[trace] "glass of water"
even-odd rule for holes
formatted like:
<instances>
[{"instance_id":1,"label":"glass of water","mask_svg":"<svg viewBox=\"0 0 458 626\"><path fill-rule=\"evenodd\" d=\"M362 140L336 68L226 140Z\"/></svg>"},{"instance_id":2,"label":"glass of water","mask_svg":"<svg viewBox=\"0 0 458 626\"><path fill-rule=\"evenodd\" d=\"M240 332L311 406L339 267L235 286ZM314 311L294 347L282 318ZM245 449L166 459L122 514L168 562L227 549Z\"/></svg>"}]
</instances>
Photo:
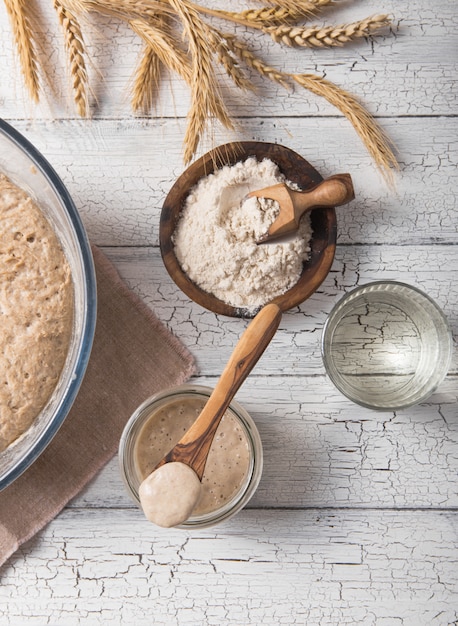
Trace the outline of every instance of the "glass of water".
<instances>
[{"instance_id":1,"label":"glass of water","mask_svg":"<svg viewBox=\"0 0 458 626\"><path fill-rule=\"evenodd\" d=\"M450 366L453 345L451 332L446 317L431 298L416 288L396 281L376 281L352 290L339 301L332 311L325 324L322 339L322 355L327 374L338 389L352 401L369 408L379 410L396 410L422 402L432 394L445 377Z\"/></svg>"}]
</instances>

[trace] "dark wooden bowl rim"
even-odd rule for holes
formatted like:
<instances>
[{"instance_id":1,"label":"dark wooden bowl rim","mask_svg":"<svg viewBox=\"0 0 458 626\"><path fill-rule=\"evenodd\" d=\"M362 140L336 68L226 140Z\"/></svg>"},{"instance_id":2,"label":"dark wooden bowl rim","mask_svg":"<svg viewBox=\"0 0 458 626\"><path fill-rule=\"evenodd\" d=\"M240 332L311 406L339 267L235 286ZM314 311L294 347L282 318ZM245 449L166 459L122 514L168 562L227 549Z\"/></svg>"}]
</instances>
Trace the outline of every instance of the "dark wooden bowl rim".
<instances>
[{"instance_id":1,"label":"dark wooden bowl rim","mask_svg":"<svg viewBox=\"0 0 458 626\"><path fill-rule=\"evenodd\" d=\"M316 169L301 156L290 149L278 144L259 142L236 142L223 145L207 153L185 170L170 190L166 198L161 212L159 234L161 255L166 269L179 288L190 298L203 307L218 314L234 317L253 317L256 311L231 306L199 288L182 270L175 255L172 237L189 191L201 178L226 165L233 165L254 155L259 160L266 158L275 162L287 179L295 183L303 190L313 187L323 179ZM334 258L336 241L336 213L334 208L320 209L311 211L312 234L310 259L304 265L303 272L298 282L289 290L272 301L284 311L300 304L314 293L326 277L331 267Z\"/></svg>"}]
</instances>

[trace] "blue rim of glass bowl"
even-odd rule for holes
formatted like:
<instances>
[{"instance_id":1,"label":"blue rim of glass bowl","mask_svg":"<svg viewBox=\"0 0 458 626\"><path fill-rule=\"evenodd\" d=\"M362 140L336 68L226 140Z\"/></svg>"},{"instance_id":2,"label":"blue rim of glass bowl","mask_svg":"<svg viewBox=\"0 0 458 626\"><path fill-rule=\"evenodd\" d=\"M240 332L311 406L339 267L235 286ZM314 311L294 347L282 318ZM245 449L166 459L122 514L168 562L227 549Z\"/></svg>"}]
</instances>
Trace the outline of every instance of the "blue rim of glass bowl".
<instances>
[{"instance_id":1,"label":"blue rim of glass bowl","mask_svg":"<svg viewBox=\"0 0 458 626\"><path fill-rule=\"evenodd\" d=\"M0 490L4 489L23 473L37 458L49 444L67 416L79 390L85 373L91 352L95 329L97 305L95 269L91 250L87 235L75 205L68 192L55 170L40 152L16 130L0 118L0 130L28 156L34 164L42 173L55 193L60 199L66 211L77 238L79 245L84 272L86 278L85 293L86 303L82 336L80 337L78 358L76 360L72 378L68 385L66 393L53 419L34 445L7 473L0 478Z\"/></svg>"}]
</instances>

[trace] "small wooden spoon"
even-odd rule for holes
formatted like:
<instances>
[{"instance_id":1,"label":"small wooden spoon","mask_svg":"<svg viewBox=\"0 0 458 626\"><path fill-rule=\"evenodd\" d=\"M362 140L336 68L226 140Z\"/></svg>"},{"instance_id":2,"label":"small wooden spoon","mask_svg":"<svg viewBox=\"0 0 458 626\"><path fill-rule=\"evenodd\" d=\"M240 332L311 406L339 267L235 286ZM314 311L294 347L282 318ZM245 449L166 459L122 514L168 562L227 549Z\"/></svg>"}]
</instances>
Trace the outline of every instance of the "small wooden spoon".
<instances>
[{"instance_id":1,"label":"small wooden spoon","mask_svg":"<svg viewBox=\"0 0 458 626\"><path fill-rule=\"evenodd\" d=\"M283 183L250 192L245 198L262 197L276 200L280 205L280 213L268 230L256 243L260 244L269 242L279 237L292 233L298 229L300 220L304 213L315 208L335 207L343 205L354 199L354 191L351 176L347 174L337 174L326 179L308 191L294 191Z\"/></svg>"},{"instance_id":2,"label":"small wooden spoon","mask_svg":"<svg viewBox=\"0 0 458 626\"><path fill-rule=\"evenodd\" d=\"M202 411L191 427L175 446L158 464L155 469L169 462L181 462L191 467L201 481L210 448L219 423L235 394L261 356L273 337L279 325L281 317L281 309L275 304L268 304L254 317L240 338L226 366Z\"/></svg>"}]
</instances>

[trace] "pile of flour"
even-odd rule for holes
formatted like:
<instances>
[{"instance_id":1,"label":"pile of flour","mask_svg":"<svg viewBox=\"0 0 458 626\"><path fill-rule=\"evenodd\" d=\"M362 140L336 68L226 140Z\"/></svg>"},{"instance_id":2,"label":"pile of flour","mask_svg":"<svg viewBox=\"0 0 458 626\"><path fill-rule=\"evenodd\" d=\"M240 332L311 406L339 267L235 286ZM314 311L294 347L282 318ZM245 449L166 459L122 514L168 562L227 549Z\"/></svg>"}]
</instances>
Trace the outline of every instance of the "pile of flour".
<instances>
[{"instance_id":1,"label":"pile of flour","mask_svg":"<svg viewBox=\"0 0 458 626\"><path fill-rule=\"evenodd\" d=\"M277 202L263 198L252 198L240 201L248 192L282 182L288 183L273 162L267 159L258 162L253 156L232 166L226 166L201 179L189 194L173 237L176 256L183 270L193 282L206 292L235 307L254 310L290 289L300 278L304 261L308 259L312 232L308 215L303 216L298 233L286 242L257 245L256 241L265 233L278 214L279 206ZM238 187L231 188L229 194L223 190L234 185L241 185L242 193Z\"/></svg>"}]
</instances>

